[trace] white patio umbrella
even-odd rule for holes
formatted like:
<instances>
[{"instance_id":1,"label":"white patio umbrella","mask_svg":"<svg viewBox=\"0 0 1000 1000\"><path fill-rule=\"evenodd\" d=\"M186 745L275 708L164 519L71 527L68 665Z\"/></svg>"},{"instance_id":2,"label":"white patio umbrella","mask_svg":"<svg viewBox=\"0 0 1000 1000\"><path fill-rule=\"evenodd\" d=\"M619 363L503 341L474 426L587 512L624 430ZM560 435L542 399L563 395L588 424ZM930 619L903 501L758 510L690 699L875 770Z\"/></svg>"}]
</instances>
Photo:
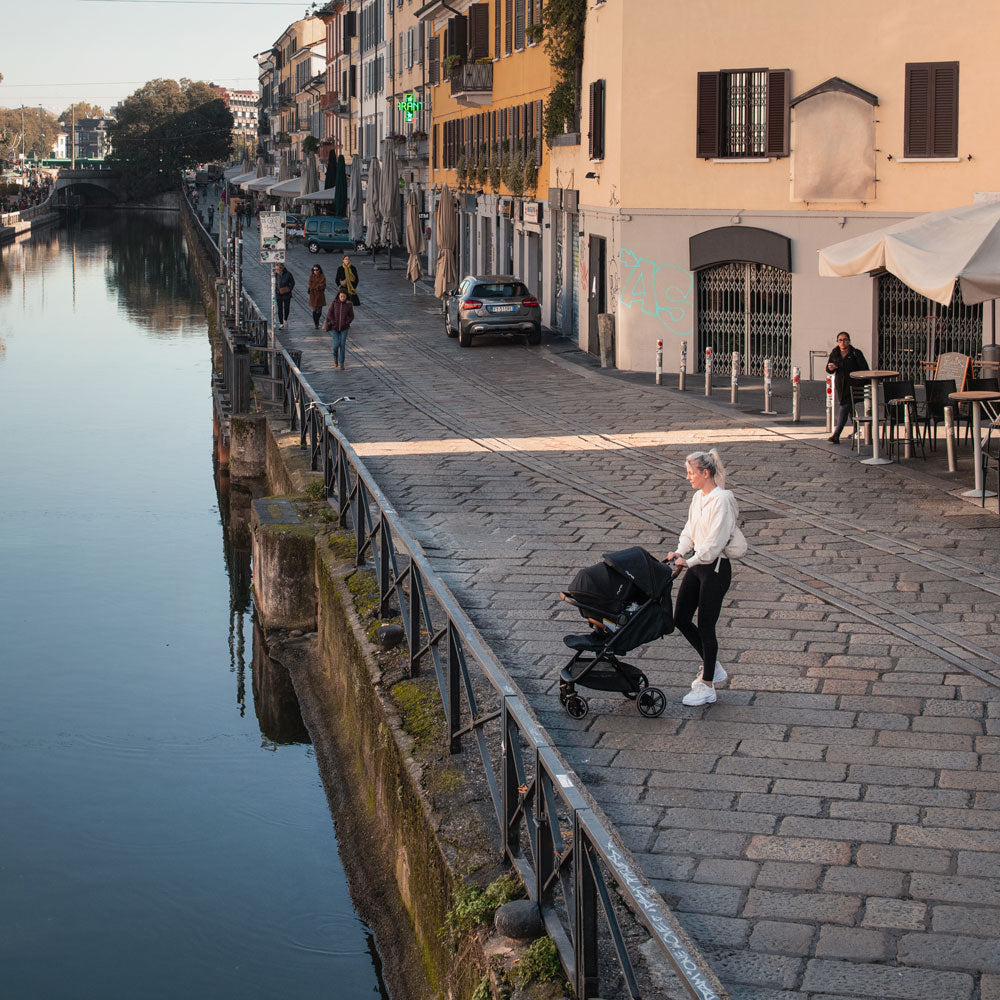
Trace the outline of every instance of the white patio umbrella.
<instances>
[{"instance_id":1,"label":"white patio umbrella","mask_svg":"<svg viewBox=\"0 0 1000 1000\"><path fill-rule=\"evenodd\" d=\"M311 154L307 157L302 176L301 194L306 195L314 192L319 188L318 177L318 173L315 154Z\"/></svg>"},{"instance_id":2,"label":"white patio umbrella","mask_svg":"<svg viewBox=\"0 0 1000 1000\"><path fill-rule=\"evenodd\" d=\"M387 247L388 267L391 271L391 255L392 247L398 244L400 239L399 212L399 174L394 140L386 139L383 144L384 154L380 184L379 206L382 218L381 233L381 241Z\"/></svg>"},{"instance_id":3,"label":"white patio umbrella","mask_svg":"<svg viewBox=\"0 0 1000 1000\"><path fill-rule=\"evenodd\" d=\"M416 292L415 284L423 278L423 272L420 255L425 248L423 229L419 216L419 209L415 190L411 189L407 200L406 213L405 235L406 247L409 255L406 276L412 282L414 296Z\"/></svg>"},{"instance_id":4,"label":"white patio umbrella","mask_svg":"<svg viewBox=\"0 0 1000 1000\"><path fill-rule=\"evenodd\" d=\"M360 157L355 156L352 163L348 189L349 200L348 205L348 216L349 238L357 243L363 236L363 205L361 167Z\"/></svg>"},{"instance_id":5,"label":"white patio umbrella","mask_svg":"<svg viewBox=\"0 0 1000 1000\"><path fill-rule=\"evenodd\" d=\"M374 258L375 248L379 241L381 225L380 191L381 166L377 157L373 156L369 162L367 188L365 202L365 223L366 227L365 238L366 246L370 248Z\"/></svg>"},{"instance_id":6,"label":"white patio umbrella","mask_svg":"<svg viewBox=\"0 0 1000 1000\"><path fill-rule=\"evenodd\" d=\"M1000 297L1000 202L976 204L925 214L819 250L819 274L832 277L857 275L884 268L919 293L943 305L951 304L956 281L960 283L963 301L969 305Z\"/></svg>"}]
</instances>

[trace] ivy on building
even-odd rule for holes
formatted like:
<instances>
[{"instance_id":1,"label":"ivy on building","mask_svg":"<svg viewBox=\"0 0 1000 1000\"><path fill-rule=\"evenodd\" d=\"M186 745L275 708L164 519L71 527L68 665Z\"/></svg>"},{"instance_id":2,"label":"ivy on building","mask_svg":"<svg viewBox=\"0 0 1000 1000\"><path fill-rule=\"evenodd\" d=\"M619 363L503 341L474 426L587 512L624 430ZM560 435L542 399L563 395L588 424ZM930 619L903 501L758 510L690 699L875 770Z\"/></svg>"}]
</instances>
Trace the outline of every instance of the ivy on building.
<instances>
[{"instance_id":1,"label":"ivy on building","mask_svg":"<svg viewBox=\"0 0 1000 1000\"><path fill-rule=\"evenodd\" d=\"M530 29L535 40L542 39L557 80L547 99L544 114L544 130L546 142L550 147L555 136L576 130L579 116L581 74L584 50L586 0L546 0L538 23Z\"/></svg>"}]
</instances>

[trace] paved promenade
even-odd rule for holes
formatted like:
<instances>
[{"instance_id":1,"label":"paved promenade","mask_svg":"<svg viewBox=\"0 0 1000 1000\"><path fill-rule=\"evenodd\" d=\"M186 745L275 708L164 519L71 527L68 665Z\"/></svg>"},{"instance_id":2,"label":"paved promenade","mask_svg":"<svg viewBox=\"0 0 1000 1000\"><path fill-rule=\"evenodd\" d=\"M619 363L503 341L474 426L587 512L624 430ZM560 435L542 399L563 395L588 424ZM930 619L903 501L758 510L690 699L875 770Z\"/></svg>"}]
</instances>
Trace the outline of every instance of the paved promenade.
<instances>
[{"instance_id":1,"label":"paved promenade","mask_svg":"<svg viewBox=\"0 0 1000 1000\"><path fill-rule=\"evenodd\" d=\"M542 721L736 1000L824 1000L879 997L889 1000L1000 1000L1000 528L997 518L956 495L972 483L967 463L958 481L934 474L940 463L862 466L847 447L827 445L822 425L749 415L723 401L653 385L652 377L602 371L565 341L547 337L540 348L492 338L465 349L445 336L439 304L423 285L412 295L402 255L388 272L357 256L362 302L349 338L346 371L333 371L328 335L314 331L305 298L309 267L318 260L332 282L341 254L311 256L296 247L287 262L298 283L284 344L303 351L302 368L313 387L331 399L348 392L357 401L336 407L340 426L527 696ZM679 702L698 666L688 645L676 633L647 647L636 660L669 700L663 717L645 721L622 698L591 697L589 716L574 722L558 707L557 675L568 656L560 639L583 621L557 597L576 571L611 550L639 543L660 554L673 548L690 499L682 460L691 449L719 446L742 509L751 550L738 565L720 624L721 658L731 676L713 707L689 710ZM267 306L267 272L254 261L249 235L245 284Z\"/></svg>"}]
</instances>

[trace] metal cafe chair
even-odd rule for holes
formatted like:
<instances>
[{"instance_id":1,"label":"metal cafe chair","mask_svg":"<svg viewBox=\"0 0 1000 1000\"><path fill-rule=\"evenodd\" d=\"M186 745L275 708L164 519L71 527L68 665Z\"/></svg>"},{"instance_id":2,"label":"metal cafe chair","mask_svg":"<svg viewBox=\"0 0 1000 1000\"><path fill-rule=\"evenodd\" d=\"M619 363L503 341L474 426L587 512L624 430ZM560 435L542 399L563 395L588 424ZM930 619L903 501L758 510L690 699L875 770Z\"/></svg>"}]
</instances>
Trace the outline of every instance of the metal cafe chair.
<instances>
[{"instance_id":1,"label":"metal cafe chair","mask_svg":"<svg viewBox=\"0 0 1000 1000\"><path fill-rule=\"evenodd\" d=\"M985 427L985 436L982 443L981 455L982 459L982 472L983 492L981 498L981 507L985 507L987 476L989 464L992 459L997 471L997 491L1000 495L1000 405L996 402L984 401L980 404L983 416L986 420ZM991 444L996 445L991 455Z\"/></svg>"},{"instance_id":2,"label":"metal cafe chair","mask_svg":"<svg viewBox=\"0 0 1000 1000\"><path fill-rule=\"evenodd\" d=\"M933 428L933 434L930 438L932 450L936 450L938 425L944 422L944 408L953 405L949 398L950 393L957 391L955 379L934 379L924 382L926 394L923 412L920 417L923 425L924 438L927 439Z\"/></svg>"},{"instance_id":3,"label":"metal cafe chair","mask_svg":"<svg viewBox=\"0 0 1000 1000\"><path fill-rule=\"evenodd\" d=\"M922 456L926 460L923 437L920 433L921 425L917 417L915 388L913 380L894 380L883 383L884 410L886 419L883 428L889 453L898 452L900 429L905 436L908 416L909 429L908 444L912 455L919 444Z\"/></svg>"},{"instance_id":4,"label":"metal cafe chair","mask_svg":"<svg viewBox=\"0 0 1000 1000\"><path fill-rule=\"evenodd\" d=\"M965 386L965 391L1000 391L1000 379L996 377L986 377L984 378L967 378ZM963 408L966 425L965 439L968 440L971 435L972 421L972 405ZM984 403L983 412L988 415L992 408Z\"/></svg>"},{"instance_id":5,"label":"metal cafe chair","mask_svg":"<svg viewBox=\"0 0 1000 1000\"><path fill-rule=\"evenodd\" d=\"M851 398L851 410L853 427L852 434L852 451L856 448L860 455L865 435L861 434L866 425L869 438L871 433L872 417L865 415L864 401L865 397L865 387L852 381L849 387ZM874 399L872 406L876 405Z\"/></svg>"}]
</instances>

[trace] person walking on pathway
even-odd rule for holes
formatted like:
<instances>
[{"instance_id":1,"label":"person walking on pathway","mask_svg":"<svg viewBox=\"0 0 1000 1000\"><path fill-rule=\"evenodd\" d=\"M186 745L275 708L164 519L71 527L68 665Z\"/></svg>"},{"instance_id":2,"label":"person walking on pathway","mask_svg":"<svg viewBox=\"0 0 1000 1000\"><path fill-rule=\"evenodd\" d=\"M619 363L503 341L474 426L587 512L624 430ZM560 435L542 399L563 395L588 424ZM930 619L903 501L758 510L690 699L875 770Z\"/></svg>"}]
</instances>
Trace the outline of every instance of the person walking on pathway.
<instances>
[{"instance_id":1,"label":"person walking on pathway","mask_svg":"<svg viewBox=\"0 0 1000 1000\"><path fill-rule=\"evenodd\" d=\"M851 345L850 335L844 330L837 334L837 346L831 351L826 368L827 372L834 375L834 393L839 405L837 421L832 436L827 439L832 443L839 443L841 434L851 413L852 405L851 383L850 372L863 371L871 369L863 353Z\"/></svg>"},{"instance_id":2,"label":"person walking on pathway","mask_svg":"<svg viewBox=\"0 0 1000 1000\"><path fill-rule=\"evenodd\" d=\"M334 369L345 369L346 342L349 328L354 318L354 309L346 291L341 289L329 307L324 328L332 333L334 361Z\"/></svg>"},{"instance_id":3,"label":"person walking on pathway","mask_svg":"<svg viewBox=\"0 0 1000 1000\"><path fill-rule=\"evenodd\" d=\"M342 264L338 269L335 279L338 288L345 291L353 305L359 305L360 301L356 291L358 283L358 274L356 269L351 263L349 255L345 255Z\"/></svg>"},{"instance_id":4,"label":"person walking on pathway","mask_svg":"<svg viewBox=\"0 0 1000 1000\"><path fill-rule=\"evenodd\" d=\"M326 277L320 265L316 264L312 267L308 282L309 303L311 308L315 328L319 330L319 323L324 311L326 303L325 295L326 285Z\"/></svg>"},{"instance_id":5,"label":"person walking on pathway","mask_svg":"<svg viewBox=\"0 0 1000 1000\"><path fill-rule=\"evenodd\" d=\"M277 318L281 328L285 328L289 314L291 298L295 283L295 279L290 272L286 269L284 264L275 264L275 294L277 306Z\"/></svg>"},{"instance_id":6,"label":"person walking on pathway","mask_svg":"<svg viewBox=\"0 0 1000 1000\"><path fill-rule=\"evenodd\" d=\"M737 524L738 508L734 495L725 489L725 472L719 452L713 449L709 452L694 452L686 458L687 480L695 492L676 550L667 554L667 561L687 569L677 593L674 615L675 625L702 659L702 668L682 701L684 705L695 706L716 703L715 684L726 681L728 674L717 660L718 650L716 627L725 595L731 583L731 560L746 553L746 541ZM692 623L697 610L697 627Z\"/></svg>"}]
</instances>

